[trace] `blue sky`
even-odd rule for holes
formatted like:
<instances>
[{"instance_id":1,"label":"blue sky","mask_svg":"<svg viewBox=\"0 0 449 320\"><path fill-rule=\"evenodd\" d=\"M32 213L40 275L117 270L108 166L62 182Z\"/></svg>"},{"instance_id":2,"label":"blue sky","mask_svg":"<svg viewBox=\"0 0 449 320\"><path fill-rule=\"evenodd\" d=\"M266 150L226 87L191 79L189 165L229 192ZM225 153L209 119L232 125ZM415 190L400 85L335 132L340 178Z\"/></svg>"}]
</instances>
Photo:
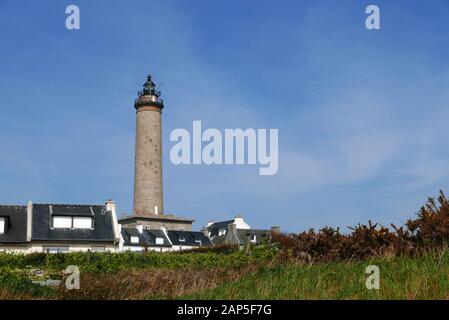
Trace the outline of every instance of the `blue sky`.
<instances>
[{"instance_id":1,"label":"blue sky","mask_svg":"<svg viewBox=\"0 0 449 320\"><path fill-rule=\"evenodd\" d=\"M23 204L27 201L54 203L102 203L109 198L116 200L121 214L132 210L135 114L132 102L149 72L160 85L166 106L163 117L165 212L195 218L197 230L210 219L218 220L242 214L253 227L263 228L278 224L285 231L297 231L329 225L343 227L372 219L384 223L400 223L411 217L430 195L449 188L449 5L448 0L420 1L262 1L258 0L196 1L34 1L0 0L0 204ZM276 176L259 176L257 166L175 166L169 163L170 133L175 128L191 128L193 120L201 120L204 128L278 128L280 137L279 170ZM374 3L381 8L381 31L365 30L365 7ZM79 5L81 12L81 30L69 31L65 28L65 7L70 4Z\"/></svg>"}]
</instances>

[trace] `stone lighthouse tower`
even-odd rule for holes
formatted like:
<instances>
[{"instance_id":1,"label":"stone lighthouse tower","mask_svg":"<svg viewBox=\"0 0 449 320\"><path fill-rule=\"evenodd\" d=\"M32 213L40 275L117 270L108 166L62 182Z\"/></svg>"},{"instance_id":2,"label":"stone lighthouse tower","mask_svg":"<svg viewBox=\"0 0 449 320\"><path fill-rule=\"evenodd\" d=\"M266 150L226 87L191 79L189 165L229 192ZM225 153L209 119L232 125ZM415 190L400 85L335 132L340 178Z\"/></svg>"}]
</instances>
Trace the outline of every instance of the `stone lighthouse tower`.
<instances>
[{"instance_id":1,"label":"stone lighthouse tower","mask_svg":"<svg viewBox=\"0 0 449 320\"><path fill-rule=\"evenodd\" d=\"M138 97L135 101L136 117L135 176L134 187L134 208L133 213L122 217L118 222L126 228L140 228L138 232L143 232L143 228L154 230L166 230L191 231L194 219L185 218L171 214L165 214L163 206L162 158L162 134L161 121L162 111L164 104L160 96L160 92L156 90L156 86L149 75L147 80L143 86L143 90L138 93Z\"/></svg>"},{"instance_id":2,"label":"stone lighthouse tower","mask_svg":"<svg viewBox=\"0 0 449 320\"><path fill-rule=\"evenodd\" d=\"M134 202L134 214L140 216L151 216L163 214L163 195L162 160L162 131L161 122L162 110L164 106L162 99L160 99L160 92L156 90L155 84L149 75L146 82L143 86L143 90L139 92L138 97L135 101L134 106L136 110L136 135L135 158Z\"/></svg>"}]
</instances>

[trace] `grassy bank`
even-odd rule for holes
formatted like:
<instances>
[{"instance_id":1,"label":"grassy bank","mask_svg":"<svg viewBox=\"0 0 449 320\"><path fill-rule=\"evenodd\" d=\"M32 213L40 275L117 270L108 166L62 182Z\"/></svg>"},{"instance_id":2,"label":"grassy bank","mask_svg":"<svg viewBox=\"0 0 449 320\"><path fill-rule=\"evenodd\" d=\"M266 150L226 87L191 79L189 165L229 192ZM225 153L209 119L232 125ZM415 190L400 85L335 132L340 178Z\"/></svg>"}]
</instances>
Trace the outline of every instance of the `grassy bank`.
<instances>
[{"instance_id":1,"label":"grassy bank","mask_svg":"<svg viewBox=\"0 0 449 320\"><path fill-rule=\"evenodd\" d=\"M129 268L115 272L85 271L81 273L81 290L67 291L64 287L53 289L41 288L33 284L21 274L14 270L0 272L0 299L171 299L175 298L182 299L449 299L449 250L441 253L429 253L416 257L380 257L370 260L346 262L317 263L312 265L301 263L296 260L261 259L242 266L241 260L237 260L235 265L215 266L215 262L203 267L175 268L170 264L158 268L151 263L152 268ZM380 269L380 290L368 290L365 285L367 277L365 270L368 265L377 265ZM229 255L233 258L235 253L228 253L225 261L230 261Z\"/></svg>"},{"instance_id":2,"label":"grassy bank","mask_svg":"<svg viewBox=\"0 0 449 320\"><path fill-rule=\"evenodd\" d=\"M206 290L192 295L186 295L181 298L190 299L449 299L449 253L440 254L427 254L421 257L412 258L408 257L396 258L380 258L362 262L331 263L315 265L299 265L290 263L272 268L265 268L253 273L246 275L235 281L225 283L213 289ZM365 270L368 265L377 265L380 269L380 290L368 290L365 285L367 277Z\"/></svg>"}]
</instances>

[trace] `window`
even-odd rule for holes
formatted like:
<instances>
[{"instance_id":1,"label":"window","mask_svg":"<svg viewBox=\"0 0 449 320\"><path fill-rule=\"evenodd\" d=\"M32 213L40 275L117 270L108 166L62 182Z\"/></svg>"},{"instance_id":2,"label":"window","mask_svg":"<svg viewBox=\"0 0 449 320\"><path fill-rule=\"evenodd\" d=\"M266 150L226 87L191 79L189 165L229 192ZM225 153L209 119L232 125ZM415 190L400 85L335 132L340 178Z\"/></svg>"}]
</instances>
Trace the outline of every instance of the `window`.
<instances>
[{"instance_id":1,"label":"window","mask_svg":"<svg viewBox=\"0 0 449 320\"><path fill-rule=\"evenodd\" d=\"M72 218L70 217L53 217L53 228L72 228Z\"/></svg>"},{"instance_id":2,"label":"window","mask_svg":"<svg viewBox=\"0 0 449 320\"><path fill-rule=\"evenodd\" d=\"M252 243L256 243L257 241L257 237L254 233L252 236L251 234L251 241Z\"/></svg>"},{"instance_id":3,"label":"window","mask_svg":"<svg viewBox=\"0 0 449 320\"><path fill-rule=\"evenodd\" d=\"M0 217L0 234L5 234L6 232L6 218L4 217Z\"/></svg>"},{"instance_id":4,"label":"window","mask_svg":"<svg viewBox=\"0 0 449 320\"><path fill-rule=\"evenodd\" d=\"M161 237L156 237L156 244L159 245L163 245L164 243L164 239Z\"/></svg>"},{"instance_id":5,"label":"window","mask_svg":"<svg viewBox=\"0 0 449 320\"><path fill-rule=\"evenodd\" d=\"M73 228L78 229L91 229L92 227L92 218L90 217L74 217L73 220Z\"/></svg>"},{"instance_id":6,"label":"window","mask_svg":"<svg viewBox=\"0 0 449 320\"><path fill-rule=\"evenodd\" d=\"M181 242L185 242L186 240L184 236L179 236L179 241Z\"/></svg>"},{"instance_id":7,"label":"window","mask_svg":"<svg viewBox=\"0 0 449 320\"><path fill-rule=\"evenodd\" d=\"M103 246L93 246L91 251L94 252L105 252L106 250L107 249Z\"/></svg>"},{"instance_id":8,"label":"window","mask_svg":"<svg viewBox=\"0 0 449 320\"><path fill-rule=\"evenodd\" d=\"M227 230L225 229L220 229L219 232L219 236L224 235L225 235Z\"/></svg>"},{"instance_id":9,"label":"window","mask_svg":"<svg viewBox=\"0 0 449 320\"><path fill-rule=\"evenodd\" d=\"M131 236L130 240L132 244L138 244L139 242L139 238L136 236Z\"/></svg>"},{"instance_id":10,"label":"window","mask_svg":"<svg viewBox=\"0 0 449 320\"><path fill-rule=\"evenodd\" d=\"M92 217L75 217L59 216L55 216L57 217L53 217L53 228L64 228L85 229L89 229L93 228L93 221Z\"/></svg>"},{"instance_id":11,"label":"window","mask_svg":"<svg viewBox=\"0 0 449 320\"><path fill-rule=\"evenodd\" d=\"M43 248L43 252L54 253L67 253L69 251L69 247L50 247L44 246Z\"/></svg>"}]
</instances>

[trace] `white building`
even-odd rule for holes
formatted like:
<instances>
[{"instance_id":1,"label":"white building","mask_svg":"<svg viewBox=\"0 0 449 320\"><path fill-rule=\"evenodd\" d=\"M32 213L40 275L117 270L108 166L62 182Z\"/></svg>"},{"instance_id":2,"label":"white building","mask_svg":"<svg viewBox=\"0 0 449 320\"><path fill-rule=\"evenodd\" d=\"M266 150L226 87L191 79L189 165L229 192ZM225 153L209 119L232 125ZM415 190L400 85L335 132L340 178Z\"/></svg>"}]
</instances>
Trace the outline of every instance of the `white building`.
<instances>
[{"instance_id":1,"label":"white building","mask_svg":"<svg viewBox=\"0 0 449 320\"><path fill-rule=\"evenodd\" d=\"M165 252L170 251L185 250L212 245L209 239L201 232L187 231L171 231L164 228L156 229L151 229L147 226L139 225L135 227L123 226L118 223L115 203L110 200L104 205L72 205L50 204L35 204L31 202L26 206L0 206L0 252L23 253L45 252L52 253L81 252L107 252L134 251L138 252L147 251Z\"/></svg>"}]
</instances>

